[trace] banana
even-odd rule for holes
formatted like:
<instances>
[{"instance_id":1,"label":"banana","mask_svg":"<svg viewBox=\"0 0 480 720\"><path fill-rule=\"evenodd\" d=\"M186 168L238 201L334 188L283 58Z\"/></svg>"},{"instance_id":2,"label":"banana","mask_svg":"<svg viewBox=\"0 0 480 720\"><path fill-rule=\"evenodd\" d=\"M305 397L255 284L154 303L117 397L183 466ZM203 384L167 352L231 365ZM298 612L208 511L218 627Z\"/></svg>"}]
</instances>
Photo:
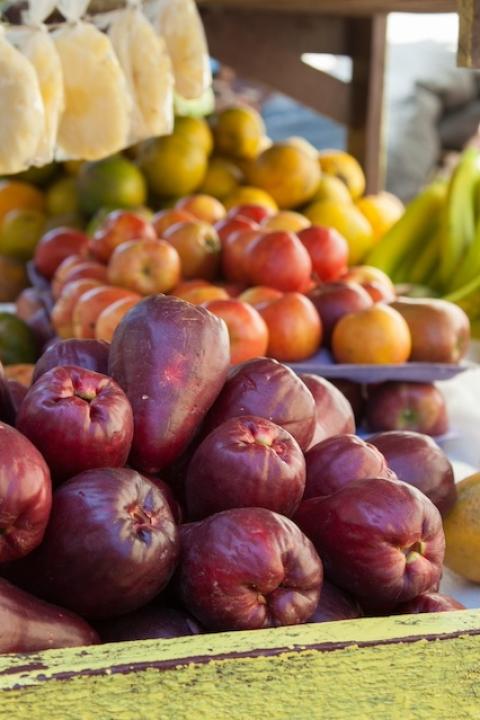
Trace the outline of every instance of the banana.
<instances>
[{"instance_id":1,"label":"banana","mask_svg":"<svg viewBox=\"0 0 480 720\"><path fill-rule=\"evenodd\" d=\"M437 226L436 230L430 237L419 252L416 258L412 264L409 279L413 284L430 285L439 256L439 229Z\"/></svg>"},{"instance_id":2,"label":"banana","mask_svg":"<svg viewBox=\"0 0 480 720\"><path fill-rule=\"evenodd\" d=\"M475 236L475 197L477 186L480 176L480 153L474 148L468 148L462 155L449 183L446 203L442 215L442 230L440 238L440 280L445 288L449 288L459 271L459 263L463 264L462 258L469 255L469 248L473 245ZM468 272L462 270L462 278L458 284L455 279L456 288L463 285L463 279L468 278Z\"/></svg>"},{"instance_id":3,"label":"banana","mask_svg":"<svg viewBox=\"0 0 480 720\"><path fill-rule=\"evenodd\" d=\"M390 275L400 268L402 262L407 259L409 253L422 246L433 233L438 222L438 217L447 195L447 184L443 181L435 181L429 185L415 198L408 204L404 214L365 258L364 262L379 268Z\"/></svg>"},{"instance_id":4,"label":"banana","mask_svg":"<svg viewBox=\"0 0 480 720\"><path fill-rule=\"evenodd\" d=\"M453 291L466 285L480 273L480 221L477 221L473 241L470 245L459 264L455 272L451 274L451 278L447 286L448 290Z\"/></svg>"}]
</instances>

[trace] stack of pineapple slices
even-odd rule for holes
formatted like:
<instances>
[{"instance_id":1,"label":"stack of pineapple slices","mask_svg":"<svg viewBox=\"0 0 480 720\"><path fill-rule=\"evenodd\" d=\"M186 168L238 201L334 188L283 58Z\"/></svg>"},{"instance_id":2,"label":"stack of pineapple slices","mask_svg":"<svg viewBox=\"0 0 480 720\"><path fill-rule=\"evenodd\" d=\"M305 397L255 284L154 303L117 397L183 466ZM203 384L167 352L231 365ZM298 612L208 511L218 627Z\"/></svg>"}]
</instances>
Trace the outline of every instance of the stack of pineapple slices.
<instances>
[{"instance_id":1,"label":"stack of pineapple slices","mask_svg":"<svg viewBox=\"0 0 480 720\"><path fill-rule=\"evenodd\" d=\"M17 173L33 165L42 166L55 159L99 160L145 138L171 133L173 125L174 90L188 100L201 97L210 84L207 46L202 25L193 0L151 0L146 19L140 0L127 0L125 8L93 20L83 20L90 0L30 0L23 26L0 26L0 108L0 175ZM65 22L52 28L43 23L55 8L61 12Z\"/></svg>"}]
</instances>

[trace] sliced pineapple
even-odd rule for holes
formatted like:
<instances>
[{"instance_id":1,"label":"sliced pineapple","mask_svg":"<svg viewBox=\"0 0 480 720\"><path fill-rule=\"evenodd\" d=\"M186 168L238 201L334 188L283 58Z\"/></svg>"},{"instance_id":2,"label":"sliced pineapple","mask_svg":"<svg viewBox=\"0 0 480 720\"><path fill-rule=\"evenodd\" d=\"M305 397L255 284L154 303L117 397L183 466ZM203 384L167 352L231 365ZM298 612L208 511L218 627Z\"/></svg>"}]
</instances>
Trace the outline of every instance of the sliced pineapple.
<instances>
[{"instance_id":1,"label":"sliced pineapple","mask_svg":"<svg viewBox=\"0 0 480 720\"><path fill-rule=\"evenodd\" d=\"M68 21L76 21L84 16L90 3L90 0L57 0L56 5L58 9ZM36 3L36 0L32 1Z\"/></svg>"},{"instance_id":2,"label":"sliced pineapple","mask_svg":"<svg viewBox=\"0 0 480 720\"><path fill-rule=\"evenodd\" d=\"M0 175L19 172L29 167L39 145L44 125L44 108L39 85L34 68L27 58L8 41L2 28L0 28Z\"/></svg>"},{"instance_id":3,"label":"sliced pineapple","mask_svg":"<svg viewBox=\"0 0 480 720\"><path fill-rule=\"evenodd\" d=\"M173 129L173 77L171 61L163 38L157 35L152 25L138 8L131 7L119 13L110 26L108 34L125 76L133 100L130 120L129 145L151 137L171 133Z\"/></svg>"},{"instance_id":4,"label":"sliced pineapple","mask_svg":"<svg viewBox=\"0 0 480 720\"><path fill-rule=\"evenodd\" d=\"M53 160L58 129L61 116L64 109L64 91L62 69L60 59L52 39L44 27L36 29L29 29L18 35L17 45L23 54L32 64L36 72L44 107L44 123L43 132L32 163L38 166L46 165Z\"/></svg>"},{"instance_id":5,"label":"sliced pineapple","mask_svg":"<svg viewBox=\"0 0 480 720\"><path fill-rule=\"evenodd\" d=\"M57 4L57 0L29 0L27 17L29 25L37 25L43 22L54 10Z\"/></svg>"},{"instance_id":6,"label":"sliced pineapple","mask_svg":"<svg viewBox=\"0 0 480 720\"><path fill-rule=\"evenodd\" d=\"M126 80L108 37L92 25L83 21L72 24L67 24L54 33L53 38L60 57L64 79L65 109L60 122L57 141L56 158L60 160L74 159L97 160L114 153L127 146L131 102Z\"/></svg>"},{"instance_id":7,"label":"sliced pineapple","mask_svg":"<svg viewBox=\"0 0 480 720\"><path fill-rule=\"evenodd\" d=\"M211 83L211 76L207 45L203 26L194 0L154 0L146 6L146 10L158 34L164 38L172 61L176 93L187 99L199 99Z\"/></svg>"}]
</instances>

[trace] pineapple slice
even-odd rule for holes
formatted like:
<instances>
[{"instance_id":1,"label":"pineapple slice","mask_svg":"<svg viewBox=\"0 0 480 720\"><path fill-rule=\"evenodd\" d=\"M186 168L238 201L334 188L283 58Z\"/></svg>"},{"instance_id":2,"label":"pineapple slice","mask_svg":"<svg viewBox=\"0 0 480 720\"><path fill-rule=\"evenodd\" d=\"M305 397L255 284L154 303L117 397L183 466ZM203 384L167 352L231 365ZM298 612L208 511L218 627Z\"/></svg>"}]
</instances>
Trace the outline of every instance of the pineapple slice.
<instances>
[{"instance_id":1,"label":"pineapple slice","mask_svg":"<svg viewBox=\"0 0 480 720\"><path fill-rule=\"evenodd\" d=\"M77 22L61 28L54 33L53 37L61 62L64 80L65 109L60 122L57 140L56 159L61 160L72 159L97 160L119 151L127 145L131 104L127 83L108 37L92 25L84 22Z\"/></svg>"},{"instance_id":2,"label":"pineapple slice","mask_svg":"<svg viewBox=\"0 0 480 720\"><path fill-rule=\"evenodd\" d=\"M18 37L17 45L23 54L32 64L36 72L44 107L44 123L43 132L32 163L38 166L46 165L53 160L58 129L61 116L64 109L64 92L61 62L52 39L44 27L28 30Z\"/></svg>"},{"instance_id":3,"label":"pineapple slice","mask_svg":"<svg viewBox=\"0 0 480 720\"><path fill-rule=\"evenodd\" d=\"M203 26L194 0L153 0L147 6L146 10L158 34L164 38L172 61L176 93L187 99L199 99L211 83L211 76L207 45Z\"/></svg>"},{"instance_id":4,"label":"pineapple slice","mask_svg":"<svg viewBox=\"0 0 480 720\"><path fill-rule=\"evenodd\" d=\"M129 144L133 144L147 138L171 133L173 129L173 78L171 62L163 38L157 35L152 25L138 8L131 7L119 13L110 26L108 34L127 81L133 101L130 121Z\"/></svg>"},{"instance_id":5,"label":"pineapple slice","mask_svg":"<svg viewBox=\"0 0 480 720\"><path fill-rule=\"evenodd\" d=\"M32 64L8 41L2 28L0 29L0 174L11 174L19 172L30 166L39 145L44 126L44 108L38 80Z\"/></svg>"}]
</instances>

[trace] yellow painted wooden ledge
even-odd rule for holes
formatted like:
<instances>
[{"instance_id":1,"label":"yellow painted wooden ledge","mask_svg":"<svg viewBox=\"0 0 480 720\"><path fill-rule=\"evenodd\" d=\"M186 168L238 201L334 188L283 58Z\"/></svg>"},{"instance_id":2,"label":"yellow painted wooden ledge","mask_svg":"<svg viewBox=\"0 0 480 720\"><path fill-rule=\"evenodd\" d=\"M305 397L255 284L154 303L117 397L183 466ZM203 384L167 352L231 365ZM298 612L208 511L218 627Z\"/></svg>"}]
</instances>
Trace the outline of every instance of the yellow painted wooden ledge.
<instances>
[{"instance_id":1,"label":"yellow painted wooden ledge","mask_svg":"<svg viewBox=\"0 0 480 720\"><path fill-rule=\"evenodd\" d=\"M11 720L221 720L304 720L444 720L480 720L480 610L368 619L249 632L213 634L169 640L126 643L32 654L0 656L0 718Z\"/></svg>"}]
</instances>

